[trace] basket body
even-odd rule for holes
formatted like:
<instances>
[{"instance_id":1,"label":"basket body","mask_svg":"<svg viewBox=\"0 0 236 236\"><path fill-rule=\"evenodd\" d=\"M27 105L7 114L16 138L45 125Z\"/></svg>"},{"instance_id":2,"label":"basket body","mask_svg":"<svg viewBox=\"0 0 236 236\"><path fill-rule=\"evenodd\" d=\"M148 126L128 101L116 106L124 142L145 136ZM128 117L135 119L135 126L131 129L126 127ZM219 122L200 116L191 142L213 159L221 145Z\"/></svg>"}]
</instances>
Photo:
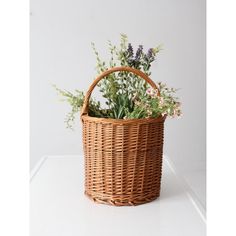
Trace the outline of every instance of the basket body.
<instances>
[{"instance_id":1,"label":"basket body","mask_svg":"<svg viewBox=\"0 0 236 236\"><path fill-rule=\"evenodd\" d=\"M129 205L137 205L152 201L158 197L160 193L162 166L163 140L164 132L164 125L165 117L153 119L118 120L90 117L87 115L82 115L83 131L83 142L85 158L85 194L91 198L96 202L109 204L118 206Z\"/></svg>"}]
</instances>

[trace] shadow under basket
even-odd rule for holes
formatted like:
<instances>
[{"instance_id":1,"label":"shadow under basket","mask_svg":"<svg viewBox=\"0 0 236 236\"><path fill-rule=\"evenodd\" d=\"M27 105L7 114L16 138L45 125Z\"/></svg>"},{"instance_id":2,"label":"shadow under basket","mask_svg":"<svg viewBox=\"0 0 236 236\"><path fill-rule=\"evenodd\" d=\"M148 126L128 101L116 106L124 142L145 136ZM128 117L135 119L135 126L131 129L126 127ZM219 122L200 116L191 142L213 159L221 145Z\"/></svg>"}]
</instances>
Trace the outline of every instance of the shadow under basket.
<instances>
[{"instance_id":1,"label":"shadow under basket","mask_svg":"<svg viewBox=\"0 0 236 236\"><path fill-rule=\"evenodd\" d=\"M84 104L81 114L81 118L83 126L83 145L85 157L85 194L95 202L108 204L118 206L137 205L149 202L159 197L160 193L162 169L164 127L165 117L142 119L129 119L125 120L121 119L97 118L88 116L88 105L90 96L94 88L99 81L111 73L118 71L128 71L140 76L150 84L153 88L158 89L155 84L147 75L140 71L129 67L115 67L106 71L98 77L90 87L85 97Z\"/></svg>"}]
</instances>

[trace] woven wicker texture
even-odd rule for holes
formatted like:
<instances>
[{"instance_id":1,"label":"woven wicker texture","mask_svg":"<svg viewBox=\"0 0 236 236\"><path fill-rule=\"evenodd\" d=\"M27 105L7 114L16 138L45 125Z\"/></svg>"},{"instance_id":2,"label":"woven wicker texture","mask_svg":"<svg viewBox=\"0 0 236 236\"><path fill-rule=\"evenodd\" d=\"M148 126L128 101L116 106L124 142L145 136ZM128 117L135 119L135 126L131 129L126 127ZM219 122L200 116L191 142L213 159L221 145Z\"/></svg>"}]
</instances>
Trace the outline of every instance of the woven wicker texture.
<instances>
[{"instance_id":1,"label":"woven wicker texture","mask_svg":"<svg viewBox=\"0 0 236 236\"><path fill-rule=\"evenodd\" d=\"M128 71L140 76L148 82L153 88L157 88L154 82L145 74L138 70L128 67L115 67L101 74L93 83L90 87L86 95L84 105L81 112L81 117L83 125L83 142L85 158L85 194L96 202L109 204L117 206L132 205L137 205L152 201L158 197L160 193L162 166L162 153L163 147L164 125L165 117L161 117L153 119L137 119L123 120L100 118L92 117L88 116L88 102L91 94L94 88L99 81L111 73L118 71Z\"/></svg>"}]
</instances>

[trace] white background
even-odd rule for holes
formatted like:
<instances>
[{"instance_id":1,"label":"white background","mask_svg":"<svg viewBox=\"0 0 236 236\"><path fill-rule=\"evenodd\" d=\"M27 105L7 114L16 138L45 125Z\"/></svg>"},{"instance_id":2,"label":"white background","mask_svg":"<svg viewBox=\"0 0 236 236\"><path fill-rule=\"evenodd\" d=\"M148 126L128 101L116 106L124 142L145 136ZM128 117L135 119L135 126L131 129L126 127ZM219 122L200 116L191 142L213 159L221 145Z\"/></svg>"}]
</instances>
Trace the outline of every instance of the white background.
<instances>
[{"instance_id":1,"label":"white background","mask_svg":"<svg viewBox=\"0 0 236 236\"><path fill-rule=\"evenodd\" d=\"M183 118L179 120L167 119L165 129L165 138L164 153L171 158L177 168L186 178L189 183L199 196L201 202L205 205L205 85L206 62L205 57L205 0L164 0L132 1L122 0L118 1L103 0L99 1L57 0L31 0L30 31L30 116L31 120L30 133L30 160L32 169L42 155L53 154L82 154L81 135L81 126L78 118L74 132L65 129L64 118L70 107L66 104L61 103L51 84L55 84L59 87L69 90L79 89L86 90L96 75L95 66L95 57L91 48L91 41L95 42L98 50L106 60L108 53L107 40L119 44L120 33L126 33L133 45L143 44L146 50L159 44L163 45L163 50L153 65L151 78L155 81L162 81L176 88L181 88L178 94L183 104Z\"/></svg>"},{"instance_id":2,"label":"white background","mask_svg":"<svg viewBox=\"0 0 236 236\"><path fill-rule=\"evenodd\" d=\"M1 130L0 135L1 142L0 175L1 195L0 208L1 206L0 219L2 223L0 229L1 235L28 235L29 214L28 207L28 186L29 134L29 65L29 36L29 9L27 1L10 0L0 2L0 24L1 28L0 59L1 68L0 73L1 82L3 87L0 94L0 104L2 113L0 117ZM208 0L207 9L208 22L207 41L207 63L208 67L207 74L207 86L208 94L207 105L208 109L207 116L207 139L208 199L208 235L212 236L231 235L236 235L234 211L236 207L235 203L236 193L234 188L236 175L235 168L235 119L236 113L231 104L235 99L235 73L236 35L234 30L236 18L235 11L235 2L229 0L221 1ZM225 115L217 115L223 110Z\"/></svg>"}]
</instances>

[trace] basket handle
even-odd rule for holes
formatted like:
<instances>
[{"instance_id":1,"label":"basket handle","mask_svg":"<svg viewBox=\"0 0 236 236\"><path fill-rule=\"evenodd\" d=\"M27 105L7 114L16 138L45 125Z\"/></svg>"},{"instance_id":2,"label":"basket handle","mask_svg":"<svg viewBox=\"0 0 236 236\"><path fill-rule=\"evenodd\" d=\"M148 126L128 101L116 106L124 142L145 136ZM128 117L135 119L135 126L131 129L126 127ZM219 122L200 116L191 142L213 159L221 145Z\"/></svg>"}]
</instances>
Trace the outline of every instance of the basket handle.
<instances>
[{"instance_id":1,"label":"basket handle","mask_svg":"<svg viewBox=\"0 0 236 236\"><path fill-rule=\"evenodd\" d=\"M100 80L112 73L114 72L123 71L131 72L139 76L144 79L147 83L151 85L151 87L158 90L158 96L160 96L160 92L157 87L155 83L144 73L141 71L137 69L125 66L120 66L122 67L114 67L109 69L105 71L96 78L91 85L88 90L85 96L83 106L81 110L81 116L89 114L88 113L88 105L91 94L93 90Z\"/></svg>"}]
</instances>

